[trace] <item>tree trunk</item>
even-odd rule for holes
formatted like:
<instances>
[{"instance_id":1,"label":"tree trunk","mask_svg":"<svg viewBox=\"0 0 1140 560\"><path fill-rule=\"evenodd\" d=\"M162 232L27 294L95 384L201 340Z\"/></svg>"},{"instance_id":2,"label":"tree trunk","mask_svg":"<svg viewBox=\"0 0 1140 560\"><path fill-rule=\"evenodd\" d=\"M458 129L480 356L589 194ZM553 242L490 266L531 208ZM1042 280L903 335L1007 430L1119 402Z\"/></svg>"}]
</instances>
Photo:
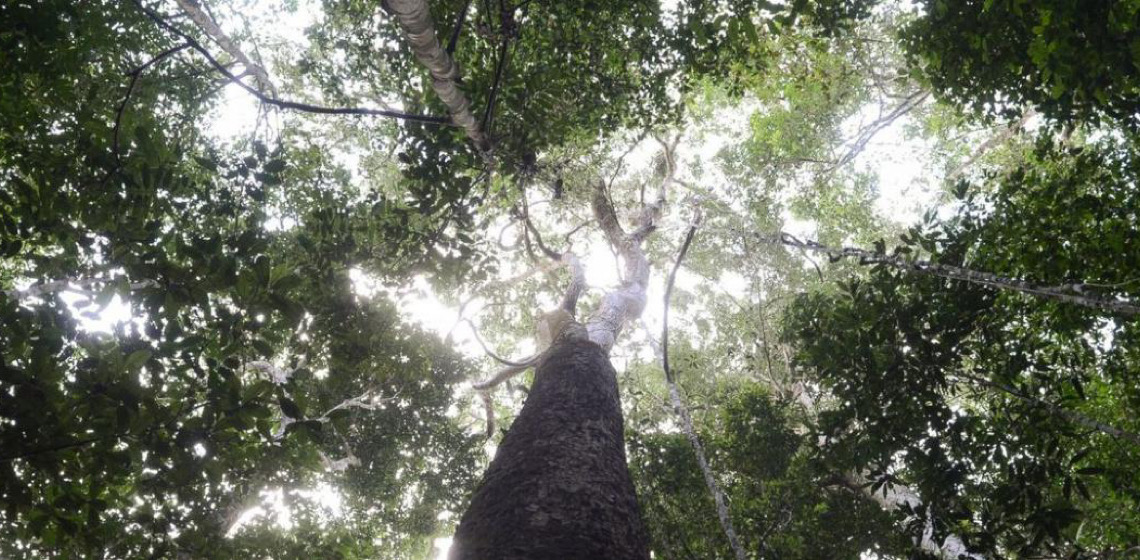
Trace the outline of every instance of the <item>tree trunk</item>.
<instances>
[{"instance_id":1,"label":"tree trunk","mask_svg":"<svg viewBox=\"0 0 1140 560\"><path fill-rule=\"evenodd\" d=\"M483 559L648 559L648 537L641 518L625 455L623 423L615 372L604 350L592 341L565 337L555 342L537 368L534 383L521 412L508 431L457 529L450 555L452 560Z\"/></svg>"}]
</instances>

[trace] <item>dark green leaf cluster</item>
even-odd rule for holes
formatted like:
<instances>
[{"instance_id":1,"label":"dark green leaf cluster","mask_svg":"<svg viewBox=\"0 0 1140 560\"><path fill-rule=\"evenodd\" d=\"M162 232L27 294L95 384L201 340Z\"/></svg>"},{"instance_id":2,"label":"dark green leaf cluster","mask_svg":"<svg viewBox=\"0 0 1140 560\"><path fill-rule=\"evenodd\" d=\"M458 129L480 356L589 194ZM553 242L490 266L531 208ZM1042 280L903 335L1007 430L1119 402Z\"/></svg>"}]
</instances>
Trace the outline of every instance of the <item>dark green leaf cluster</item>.
<instances>
[{"instance_id":1,"label":"dark green leaf cluster","mask_svg":"<svg viewBox=\"0 0 1140 560\"><path fill-rule=\"evenodd\" d=\"M745 549L762 558L854 558L869 550L884 554L898 554L907 550L907 542L892 526L892 518L872 503L834 482L835 477L812 460L810 440L794 431L788 404L777 401L759 385L751 383L724 389L702 403L719 411L697 428L725 493L734 523ZM656 554L669 558L708 558L733 556L715 515L716 510L690 446L683 434L641 432L630 436L631 467Z\"/></svg>"},{"instance_id":2,"label":"dark green leaf cluster","mask_svg":"<svg viewBox=\"0 0 1140 560\"><path fill-rule=\"evenodd\" d=\"M1075 557L1097 551L1116 550L1137 539L1136 501L1140 484L1133 467L1140 453L1136 443L1109 430L1138 431L1136 322L1103 315L1081 306L875 265L868 278L845 281L838 293L814 293L801 296L787 315L788 336L799 348L798 363L815 373L836 398L833 407L821 416L820 435L828 438L824 457L843 468L877 465L880 478L916 486L941 524L936 533L955 532L975 549L1003 555L1049 553ZM958 190L961 206L956 216L910 229L896 254L930 253L934 261L989 271L1041 285L1078 286L1076 290L1133 298L1139 293L1133 281L1140 250L1134 234L1138 208L1136 153L1131 144L1107 141L1084 149L1066 149L1042 142L1033 161L997 178L993 193L977 198L964 183Z\"/></svg>"},{"instance_id":3,"label":"dark green leaf cluster","mask_svg":"<svg viewBox=\"0 0 1140 560\"><path fill-rule=\"evenodd\" d=\"M993 114L1014 113L1029 105L1062 122L1109 120L1136 126L1140 95L1140 2L1107 0L1079 1L970 0L964 1L930 0L923 3L925 13L904 33L904 44L932 85L948 98L976 110Z\"/></svg>"},{"instance_id":4,"label":"dark green leaf cluster","mask_svg":"<svg viewBox=\"0 0 1140 560\"><path fill-rule=\"evenodd\" d=\"M465 363L433 337L400 322L396 308L384 299L357 296L348 271L356 267L383 279L416 271L458 275L457 259L434 259L425 247L436 244L465 256L466 245L440 234L412 197L396 199L353 190L344 172L288 138L272 148L256 141L215 148L198 131L214 90L201 61L172 55L130 79L141 64L171 45L127 2L45 2L0 5L0 335L0 555L20 557L238 557L270 554L398 558L427 552L440 510L457 510L476 469L476 444L448 415L454 384L469 376ZM280 492L293 516L294 532L273 531L273 519L262 519L224 538L242 512L260 503L265 490ZM323 483L336 483L344 512L337 518L304 493ZM120 301L131 317L113 326L99 326L108 306ZM369 470L328 471L325 463L349 457ZM383 398L374 410L336 406L361 396Z\"/></svg>"}]
</instances>

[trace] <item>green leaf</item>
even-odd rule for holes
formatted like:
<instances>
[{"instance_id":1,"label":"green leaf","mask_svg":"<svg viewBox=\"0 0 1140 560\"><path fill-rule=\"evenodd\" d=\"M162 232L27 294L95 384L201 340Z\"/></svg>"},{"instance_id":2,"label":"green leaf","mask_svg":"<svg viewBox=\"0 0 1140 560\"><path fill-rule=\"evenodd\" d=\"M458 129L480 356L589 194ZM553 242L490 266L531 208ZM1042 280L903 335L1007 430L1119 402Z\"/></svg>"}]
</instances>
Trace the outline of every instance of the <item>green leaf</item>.
<instances>
[{"instance_id":1,"label":"green leaf","mask_svg":"<svg viewBox=\"0 0 1140 560\"><path fill-rule=\"evenodd\" d=\"M276 353L273 347L266 341L260 338L255 338L250 341L254 347L263 357L268 358L272 357Z\"/></svg>"},{"instance_id":2,"label":"green leaf","mask_svg":"<svg viewBox=\"0 0 1140 560\"><path fill-rule=\"evenodd\" d=\"M295 420L299 420L304 418L304 414L301 408L291 399L281 394L278 398L278 402L283 412L286 416Z\"/></svg>"},{"instance_id":3,"label":"green leaf","mask_svg":"<svg viewBox=\"0 0 1140 560\"><path fill-rule=\"evenodd\" d=\"M132 372L137 371L152 357L152 351L145 349L141 349L133 352L127 357L124 363L125 369Z\"/></svg>"},{"instance_id":4,"label":"green leaf","mask_svg":"<svg viewBox=\"0 0 1140 560\"><path fill-rule=\"evenodd\" d=\"M264 170L269 173L279 173L286 168L286 161L283 159L272 159L264 164Z\"/></svg>"}]
</instances>

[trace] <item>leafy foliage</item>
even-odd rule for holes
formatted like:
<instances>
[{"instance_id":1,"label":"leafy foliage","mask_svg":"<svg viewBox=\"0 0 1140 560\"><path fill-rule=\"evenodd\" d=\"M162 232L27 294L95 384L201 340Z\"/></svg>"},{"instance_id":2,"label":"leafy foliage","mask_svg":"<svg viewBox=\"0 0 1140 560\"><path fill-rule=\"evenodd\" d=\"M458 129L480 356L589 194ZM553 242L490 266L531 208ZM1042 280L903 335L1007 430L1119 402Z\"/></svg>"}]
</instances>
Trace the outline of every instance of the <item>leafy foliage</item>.
<instances>
[{"instance_id":1,"label":"leafy foliage","mask_svg":"<svg viewBox=\"0 0 1140 560\"><path fill-rule=\"evenodd\" d=\"M902 553L910 546L898 532L890 530L891 518L872 504L843 488L830 484L831 475L813 462L805 437L794 432L787 404L776 401L763 389L754 384L724 389L705 403L718 409L702 428L701 439L707 445L717 473L722 477L728 501L746 549L759 557L798 558L849 558L871 549L883 554ZM631 436L630 452L644 514L652 532L655 552L671 558L728 557L732 554L713 516L693 516L696 511L713 511L713 505L687 441L682 434L640 432Z\"/></svg>"},{"instance_id":2,"label":"leafy foliage","mask_svg":"<svg viewBox=\"0 0 1140 560\"><path fill-rule=\"evenodd\" d=\"M1001 0L973 0L958 2L931 0L924 3L924 13L906 32L904 42L933 86L949 98L974 109L991 113L1015 111L1026 105L1037 107L1042 113L1061 121L1110 119L1134 126L1140 82L1136 81L1140 65L1140 3L1098 1L1088 2Z\"/></svg>"},{"instance_id":3,"label":"leafy foliage","mask_svg":"<svg viewBox=\"0 0 1140 560\"><path fill-rule=\"evenodd\" d=\"M1111 550L1135 539L1136 519L1122 515L1101 530L1076 529L1088 519L1103 519L1102 509L1133 500L1138 483L1130 469L1140 451L1133 443L1102 432L1066 411L1135 432L1135 420L1118 412L1136 407L1134 347L1134 323L1099 316L1083 308L887 269L879 265L866 281L850 279L837 294L806 294L793 307L788 319L789 333L801 346L800 359L835 394L835 407L821 418L821 433L828 438L828 456L844 469L876 464L890 479L915 482L950 527L980 517L983 521L971 539L978 548L1032 554L1049 551L1078 557L1086 551ZM897 251L908 255L925 248L940 262L970 266L1056 286L1080 276L1121 295L1135 296L1126 263L1137 256L1129 233L1113 224L1136 206L1134 151L1106 143L1100 150L1065 150L1043 143L1035 160L1001 178L993 193L977 201L962 184L963 205L955 218L911 230ZM1041 224L1052 224L1057 237L1042 238Z\"/></svg>"}]
</instances>

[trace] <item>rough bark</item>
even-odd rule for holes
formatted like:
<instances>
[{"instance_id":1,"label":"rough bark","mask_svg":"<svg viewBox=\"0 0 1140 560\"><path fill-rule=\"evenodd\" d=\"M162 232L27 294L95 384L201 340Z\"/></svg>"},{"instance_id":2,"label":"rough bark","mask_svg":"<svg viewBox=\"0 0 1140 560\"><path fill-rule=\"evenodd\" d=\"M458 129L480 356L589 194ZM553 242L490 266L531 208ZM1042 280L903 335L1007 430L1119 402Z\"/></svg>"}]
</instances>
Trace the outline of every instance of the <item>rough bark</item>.
<instances>
[{"instance_id":1,"label":"rough bark","mask_svg":"<svg viewBox=\"0 0 1140 560\"><path fill-rule=\"evenodd\" d=\"M418 61L429 69L432 79L432 88L447 107L455 124L463 128L478 150L485 156L489 155L491 147L490 142L471 110L469 100L459 86L460 72L458 65L440 44L435 33L435 25L426 0L389 0L388 4L398 21L407 38L413 52Z\"/></svg>"},{"instance_id":2,"label":"rough bark","mask_svg":"<svg viewBox=\"0 0 1140 560\"><path fill-rule=\"evenodd\" d=\"M450 554L452 560L483 559L649 559L647 534L643 525L625 456L622 418L615 372L603 348L579 336L557 340L539 365L527 401L499 448L457 530Z\"/></svg>"}]
</instances>

